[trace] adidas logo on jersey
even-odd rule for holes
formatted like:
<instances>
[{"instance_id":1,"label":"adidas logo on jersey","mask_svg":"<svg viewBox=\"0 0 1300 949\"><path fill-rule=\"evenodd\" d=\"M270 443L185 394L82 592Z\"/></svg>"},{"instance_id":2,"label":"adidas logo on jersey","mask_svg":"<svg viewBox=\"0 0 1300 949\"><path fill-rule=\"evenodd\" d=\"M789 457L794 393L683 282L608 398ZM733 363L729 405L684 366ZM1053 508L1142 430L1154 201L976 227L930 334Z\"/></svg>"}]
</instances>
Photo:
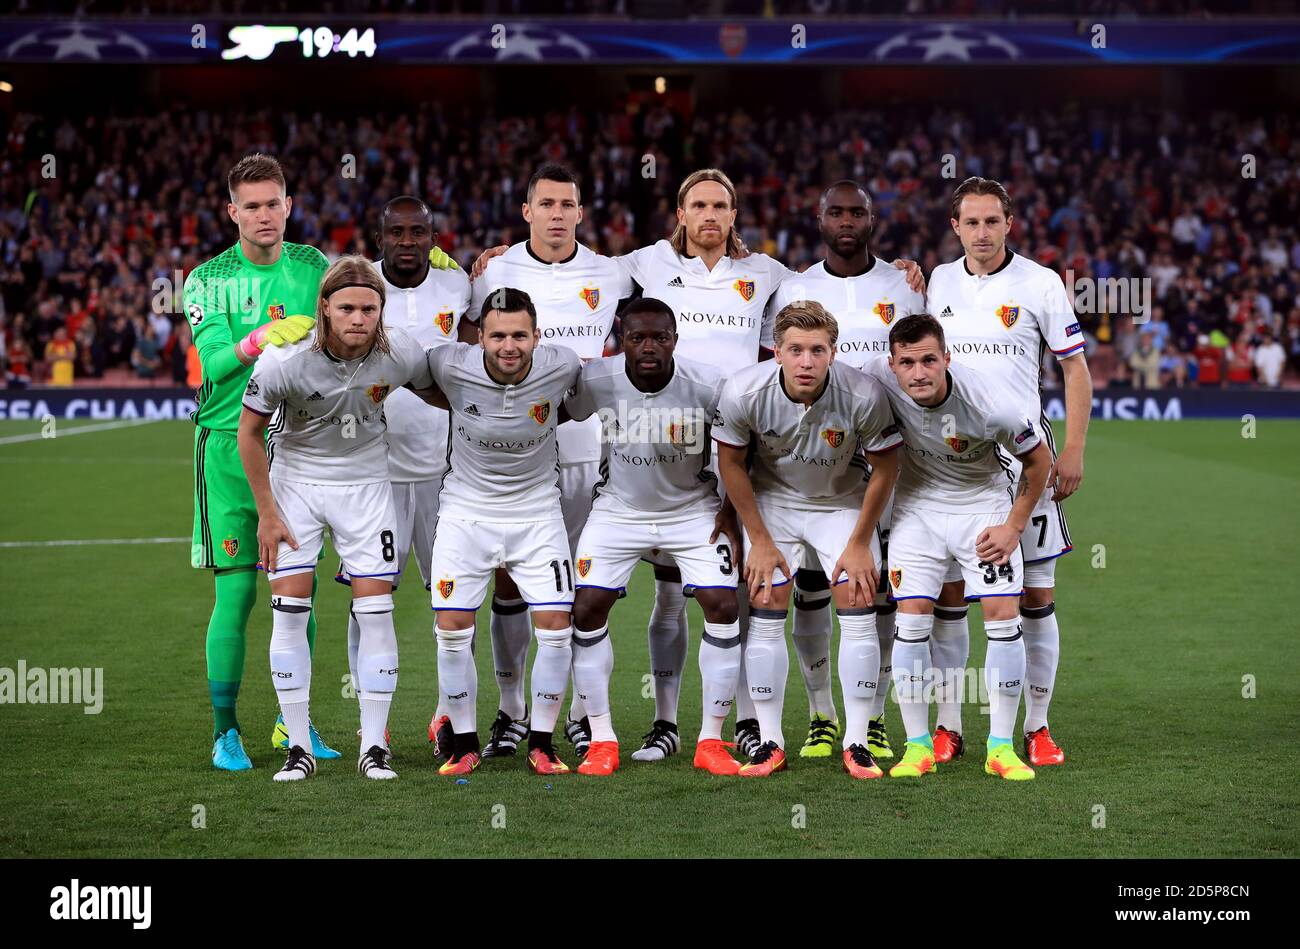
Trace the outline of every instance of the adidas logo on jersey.
<instances>
[{"instance_id":1,"label":"adidas logo on jersey","mask_svg":"<svg viewBox=\"0 0 1300 949\"><path fill-rule=\"evenodd\" d=\"M681 276L675 276L668 284L668 286L674 288L684 288L684 283L680 277Z\"/></svg>"},{"instance_id":2,"label":"adidas logo on jersey","mask_svg":"<svg viewBox=\"0 0 1300 949\"><path fill-rule=\"evenodd\" d=\"M954 314L950 307L945 307L938 316L941 318L945 318L952 317Z\"/></svg>"},{"instance_id":3,"label":"adidas logo on jersey","mask_svg":"<svg viewBox=\"0 0 1300 949\"><path fill-rule=\"evenodd\" d=\"M317 391L313 391L313 393L308 397L306 401L318 401L323 400L323 396Z\"/></svg>"},{"instance_id":4,"label":"adidas logo on jersey","mask_svg":"<svg viewBox=\"0 0 1300 949\"><path fill-rule=\"evenodd\" d=\"M476 405L471 403L465 408L465 414L477 417L481 414Z\"/></svg>"}]
</instances>

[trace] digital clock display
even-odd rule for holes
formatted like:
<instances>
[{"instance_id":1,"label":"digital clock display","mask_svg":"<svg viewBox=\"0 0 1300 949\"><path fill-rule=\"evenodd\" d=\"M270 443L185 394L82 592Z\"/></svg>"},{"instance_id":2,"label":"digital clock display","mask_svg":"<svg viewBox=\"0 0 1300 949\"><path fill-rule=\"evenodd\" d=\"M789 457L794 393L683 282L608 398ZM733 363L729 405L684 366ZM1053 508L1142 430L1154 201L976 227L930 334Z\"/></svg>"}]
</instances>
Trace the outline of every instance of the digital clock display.
<instances>
[{"instance_id":1,"label":"digital clock display","mask_svg":"<svg viewBox=\"0 0 1300 949\"><path fill-rule=\"evenodd\" d=\"M364 57L373 58L376 52L375 30L369 27L361 31L354 27L340 33L327 26L298 28L294 26L249 25L230 28L228 35L230 45L221 52L223 60L247 59L256 61L267 60L280 44L293 44L304 59L322 59L332 56L345 55L350 58Z\"/></svg>"}]
</instances>

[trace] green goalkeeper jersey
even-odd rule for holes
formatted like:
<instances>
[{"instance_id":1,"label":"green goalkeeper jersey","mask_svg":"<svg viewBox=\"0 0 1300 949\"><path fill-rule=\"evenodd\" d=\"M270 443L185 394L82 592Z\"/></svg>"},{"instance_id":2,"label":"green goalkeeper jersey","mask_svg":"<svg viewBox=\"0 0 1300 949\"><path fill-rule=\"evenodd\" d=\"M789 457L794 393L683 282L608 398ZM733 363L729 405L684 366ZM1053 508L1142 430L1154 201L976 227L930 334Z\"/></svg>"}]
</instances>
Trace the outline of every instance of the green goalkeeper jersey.
<instances>
[{"instance_id":1,"label":"green goalkeeper jersey","mask_svg":"<svg viewBox=\"0 0 1300 949\"><path fill-rule=\"evenodd\" d=\"M285 242L278 262L270 265L255 265L245 257L238 243L195 269L186 279L184 291L185 312L192 328L202 368L203 381L197 395L198 409L191 417L199 426L235 434L242 409L242 396L253 368L240 362L232 349L234 343L262 324L291 315L315 316L320 282L329 260L318 250L310 246Z\"/></svg>"}]
</instances>

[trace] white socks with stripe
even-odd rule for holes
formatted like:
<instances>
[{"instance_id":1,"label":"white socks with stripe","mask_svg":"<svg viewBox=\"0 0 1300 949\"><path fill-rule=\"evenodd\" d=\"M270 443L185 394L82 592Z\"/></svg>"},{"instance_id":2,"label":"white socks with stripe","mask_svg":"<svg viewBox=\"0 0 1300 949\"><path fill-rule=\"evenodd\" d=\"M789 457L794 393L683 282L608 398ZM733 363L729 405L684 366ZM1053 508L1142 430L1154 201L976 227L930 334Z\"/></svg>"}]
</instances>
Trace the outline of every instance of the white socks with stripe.
<instances>
[{"instance_id":1,"label":"white socks with stripe","mask_svg":"<svg viewBox=\"0 0 1300 949\"><path fill-rule=\"evenodd\" d=\"M1025 709L1024 732L1030 733L1048 725L1048 712L1053 692L1060 651L1059 632L1054 603L1038 608L1021 606L1021 622L1026 652Z\"/></svg>"},{"instance_id":2,"label":"white socks with stripe","mask_svg":"<svg viewBox=\"0 0 1300 949\"><path fill-rule=\"evenodd\" d=\"M829 651L832 637L831 605L831 590L806 591L796 586L794 592L794 616L792 636L809 702L810 713L820 718L837 720L838 716L834 704Z\"/></svg>"},{"instance_id":3,"label":"white socks with stripe","mask_svg":"<svg viewBox=\"0 0 1300 949\"><path fill-rule=\"evenodd\" d=\"M839 674L845 709L844 727L842 733L843 748L847 748L853 744L866 745L871 706L879 688L880 655L875 623L876 617L873 607L837 609L840 628L840 643L838 660Z\"/></svg>"},{"instance_id":4,"label":"white socks with stripe","mask_svg":"<svg viewBox=\"0 0 1300 949\"><path fill-rule=\"evenodd\" d=\"M966 664L969 652L969 632L966 606L949 608L936 604L930 652L932 664L935 670L936 727L941 726L960 735L962 729L962 705Z\"/></svg>"},{"instance_id":5,"label":"white socks with stripe","mask_svg":"<svg viewBox=\"0 0 1300 949\"><path fill-rule=\"evenodd\" d=\"M532 636L532 629L526 603L522 599L500 600L493 596L489 626L496 679L500 693L499 708L513 719L522 719L525 713L525 679L527 654Z\"/></svg>"},{"instance_id":6,"label":"white socks with stripe","mask_svg":"<svg viewBox=\"0 0 1300 949\"><path fill-rule=\"evenodd\" d=\"M877 692L871 703L870 718L875 719L883 716L889 690L889 685L892 681L892 669L895 635L897 604L887 603L876 606L876 629L880 653L880 667Z\"/></svg>"},{"instance_id":7,"label":"white socks with stripe","mask_svg":"<svg viewBox=\"0 0 1300 949\"><path fill-rule=\"evenodd\" d=\"M441 706L445 708L450 720L453 733L464 734L476 731L477 687L476 663L471 646L474 634L474 628L453 631L435 627L437 646L437 675Z\"/></svg>"},{"instance_id":8,"label":"white socks with stripe","mask_svg":"<svg viewBox=\"0 0 1300 949\"><path fill-rule=\"evenodd\" d=\"M719 624L705 621L698 659L703 689L703 713L699 740L721 739L723 725L731 709L736 691L742 660L742 652L738 622Z\"/></svg>"},{"instance_id":9,"label":"white socks with stripe","mask_svg":"<svg viewBox=\"0 0 1300 949\"><path fill-rule=\"evenodd\" d=\"M1026 667L1026 653L1019 618L984 622L988 643L985 664L985 678L990 704L989 738L1010 739L1015 726Z\"/></svg>"},{"instance_id":10,"label":"white socks with stripe","mask_svg":"<svg viewBox=\"0 0 1300 949\"><path fill-rule=\"evenodd\" d=\"M759 725L762 743L773 741L780 749L785 745L782 729L782 715L789 660L785 637L787 611L751 607L744 659L750 695Z\"/></svg>"},{"instance_id":11,"label":"white socks with stripe","mask_svg":"<svg viewBox=\"0 0 1300 949\"><path fill-rule=\"evenodd\" d=\"M928 677L932 674L930 668L930 639L934 622L933 614L908 614L896 613L892 671L895 690L907 738L914 739L929 735L929 718L926 691Z\"/></svg>"},{"instance_id":12,"label":"white socks with stripe","mask_svg":"<svg viewBox=\"0 0 1300 949\"><path fill-rule=\"evenodd\" d=\"M655 579L655 598L647 629L653 684L655 695L655 720L677 722L681 681L688 650L688 621L681 583Z\"/></svg>"},{"instance_id":13,"label":"white socks with stripe","mask_svg":"<svg viewBox=\"0 0 1300 949\"><path fill-rule=\"evenodd\" d=\"M560 630L534 629L538 647L532 670L532 692L531 729L538 732L553 732L561 710L561 704L569 681L572 662L572 625Z\"/></svg>"},{"instance_id":14,"label":"white socks with stripe","mask_svg":"<svg viewBox=\"0 0 1300 949\"><path fill-rule=\"evenodd\" d=\"M373 746L388 747L385 735L392 698L398 679L398 664L397 643L393 620L393 599L391 594L354 598L352 607L360 632L357 659L358 686L357 691L361 715L361 747L363 751Z\"/></svg>"},{"instance_id":15,"label":"white socks with stripe","mask_svg":"<svg viewBox=\"0 0 1300 949\"><path fill-rule=\"evenodd\" d=\"M309 699L311 676L311 656L306 633L312 605L311 597L272 596L273 624L269 650L270 664L274 686L288 733L289 747L297 745L310 754L312 748L309 726Z\"/></svg>"},{"instance_id":16,"label":"white socks with stripe","mask_svg":"<svg viewBox=\"0 0 1300 949\"><path fill-rule=\"evenodd\" d=\"M598 629L589 631L574 630L572 644L574 687L585 706L593 741L617 741L613 728L609 697L609 684L614 662L614 654L607 624Z\"/></svg>"}]
</instances>

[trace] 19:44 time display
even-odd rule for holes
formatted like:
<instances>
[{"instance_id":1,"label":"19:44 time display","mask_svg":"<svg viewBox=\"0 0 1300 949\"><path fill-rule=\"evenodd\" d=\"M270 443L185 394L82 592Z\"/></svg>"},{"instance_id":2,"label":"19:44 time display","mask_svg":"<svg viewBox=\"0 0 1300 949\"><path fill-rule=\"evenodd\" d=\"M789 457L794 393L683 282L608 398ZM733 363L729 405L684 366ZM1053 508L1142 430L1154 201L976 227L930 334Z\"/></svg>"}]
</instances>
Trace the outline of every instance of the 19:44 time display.
<instances>
[{"instance_id":1,"label":"19:44 time display","mask_svg":"<svg viewBox=\"0 0 1300 949\"><path fill-rule=\"evenodd\" d=\"M323 58L333 53L344 53L354 58L358 55L374 57L376 46L373 28L368 28L359 34L356 28L349 29L341 36L333 32L331 28L322 26L314 29L304 28L299 32L298 37L305 58Z\"/></svg>"}]
</instances>

